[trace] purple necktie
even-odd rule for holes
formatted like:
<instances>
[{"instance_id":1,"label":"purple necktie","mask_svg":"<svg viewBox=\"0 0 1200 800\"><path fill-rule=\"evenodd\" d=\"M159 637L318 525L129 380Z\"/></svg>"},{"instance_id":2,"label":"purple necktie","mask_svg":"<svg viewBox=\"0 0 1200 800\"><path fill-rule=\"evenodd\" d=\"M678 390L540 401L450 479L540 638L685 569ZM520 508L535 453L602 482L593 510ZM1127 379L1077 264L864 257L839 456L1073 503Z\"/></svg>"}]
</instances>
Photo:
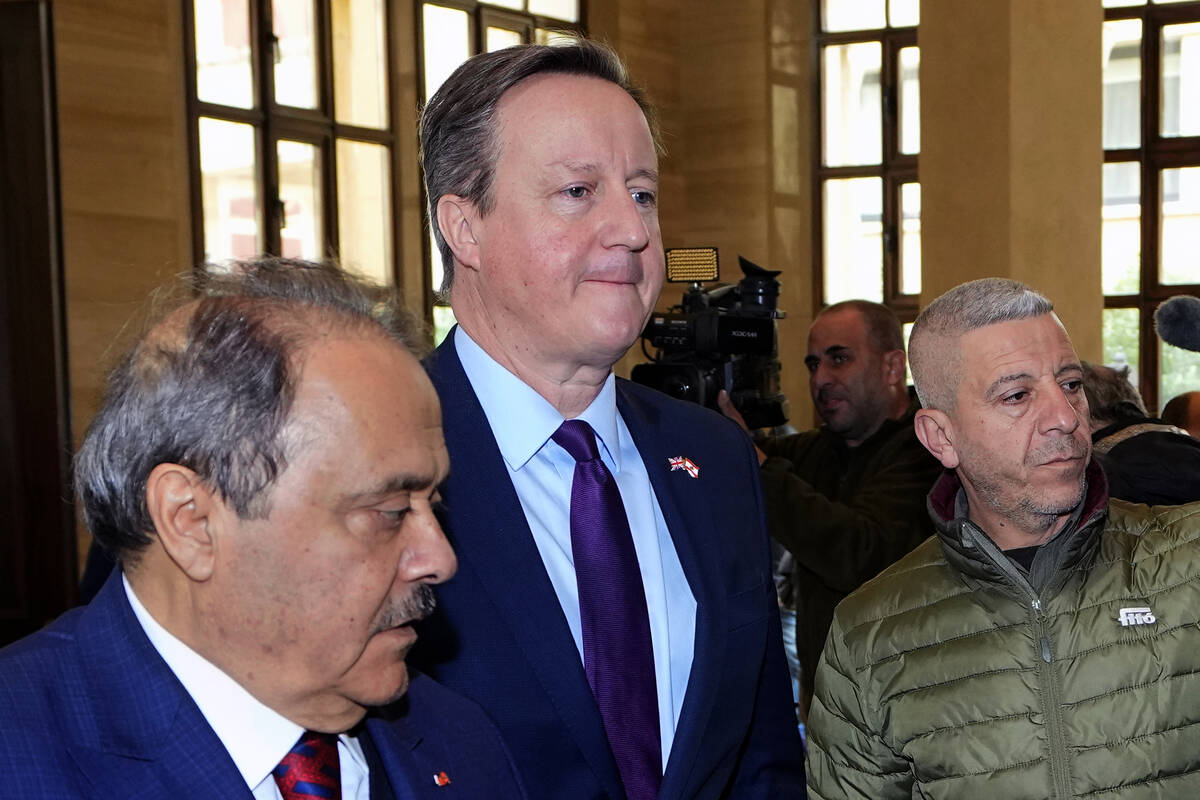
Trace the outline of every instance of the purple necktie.
<instances>
[{"instance_id":1,"label":"purple necktie","mask_svg":"<svg viewBox=\"0 0 1200 800\"><path fill-rule=\"evenodd\" d=\"M615 479L600 459L593 431L584 420L566 420L551 438L576 460L571 492L570 529L582 627L583 659L588 681L602 716L605 730L629 800L649 800L656 797L663 772L654 663L645 593L628 520Z\"/></svg>"}]
</instances>

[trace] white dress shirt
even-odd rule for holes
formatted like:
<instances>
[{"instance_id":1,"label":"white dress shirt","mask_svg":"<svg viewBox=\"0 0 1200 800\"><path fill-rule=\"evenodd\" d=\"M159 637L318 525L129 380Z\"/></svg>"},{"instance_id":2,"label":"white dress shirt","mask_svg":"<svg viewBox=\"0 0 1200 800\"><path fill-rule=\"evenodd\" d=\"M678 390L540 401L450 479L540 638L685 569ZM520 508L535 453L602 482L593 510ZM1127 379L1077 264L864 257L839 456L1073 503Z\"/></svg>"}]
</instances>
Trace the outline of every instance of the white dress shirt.
<instances>
[{"instance_id":1,"label":"white dress shirt","mask_svg":"<svg viewBox=\"0 0 1200 800\"><path fill-rule=\"evenodd\" d=\"M124 575L124 589L137 619L154 647L180 681L226 749L256 800L283 800L272 772L305 730L261 703L228 675L194 651L160 625L141 604ZM337 738L343 800L369 800L368 768L360 743L353 737L343 734Z\"/></svg>"},{"instance_id":2,"label":"white dress shirt","mask_svg":"<svg viewBox=\"0 0 1200 800\"><path fill-rule=\"evenodd\" d=\"M582 631L570 536L570 498L576 460L550 438L565 419L546 399L496 362L459 326L455 332L455 346L467 377L479 399L508 470L537 547L582 659ZM662 766L666 767L691 670L695 637L696 601L685 576L640 454L617 408L615 378L610 373L599 395L578 418L587 422L595 432L602 460L616 479L629 522L645 592L652 639L662 747Z\"/></svg>"}]
</instances>

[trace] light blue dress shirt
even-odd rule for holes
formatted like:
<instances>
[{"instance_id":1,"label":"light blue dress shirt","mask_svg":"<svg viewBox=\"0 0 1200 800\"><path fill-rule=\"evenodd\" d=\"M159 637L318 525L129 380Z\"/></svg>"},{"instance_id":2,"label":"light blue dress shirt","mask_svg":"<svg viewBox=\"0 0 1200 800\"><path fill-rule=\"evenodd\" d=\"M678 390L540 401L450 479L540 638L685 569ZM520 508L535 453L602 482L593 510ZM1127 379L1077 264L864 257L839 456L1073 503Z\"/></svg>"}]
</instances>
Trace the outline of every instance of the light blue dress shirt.
<instances>
[{"instance_id":1,"label":"light blue dress shirt","mask_svg":"<svg viewBox=\"0 0 1200 800\"><path fill-rule=\"evenodd\" d=\"M487 355L460 326L455 332L455 345L466 375L480 401L505 462L534 539L582 659L582 633L569 527L570 499L575 460L550 438L565 419L547 400ZM588 422L597 435L601 457L616 479L629 520L647 602L653 648L664 770L667 763L689 678L694 651L696 604L640 455L616 405L615 377L610 374L598 396L578 418Z\"/></svg>"}]
</instances>

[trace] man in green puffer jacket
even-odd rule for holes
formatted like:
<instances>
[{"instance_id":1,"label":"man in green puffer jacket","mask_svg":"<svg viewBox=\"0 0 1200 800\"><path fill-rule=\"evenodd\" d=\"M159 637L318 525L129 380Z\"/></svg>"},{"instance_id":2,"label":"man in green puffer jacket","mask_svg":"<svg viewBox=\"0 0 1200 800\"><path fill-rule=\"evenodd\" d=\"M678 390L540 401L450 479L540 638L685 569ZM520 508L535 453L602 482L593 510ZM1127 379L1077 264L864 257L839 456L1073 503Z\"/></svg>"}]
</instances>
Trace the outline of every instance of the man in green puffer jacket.
<instances>
[{"instance_id":1,"label":"man in green puffer jacket","mask_svg":"<svg viewBox=\"0 0 1200 800\"><path fill-rule=\"evenodd\" d=\"M1081 365L1048 300L1015 280L987 279L958 286L931 304L918 319L910 340L910 362L924 408L916 413L917 436L947 470L927 498L935 536L846 599L838 608L817 674L809 737L809 785L813 798L1003 798L1007 800L1086 797L1090 800L1200 797L1200 505L1152 508L1108 500L1103 473L1091 463Z\"/></svg>"}]
</instances>

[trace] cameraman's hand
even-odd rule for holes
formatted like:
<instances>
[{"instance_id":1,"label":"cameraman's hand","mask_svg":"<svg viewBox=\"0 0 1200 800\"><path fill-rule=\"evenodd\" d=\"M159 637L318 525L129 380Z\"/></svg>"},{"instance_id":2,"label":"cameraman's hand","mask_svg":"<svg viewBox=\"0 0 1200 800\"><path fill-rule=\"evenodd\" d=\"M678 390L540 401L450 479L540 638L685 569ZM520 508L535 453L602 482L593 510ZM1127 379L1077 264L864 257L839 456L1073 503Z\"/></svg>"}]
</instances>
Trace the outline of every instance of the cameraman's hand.
<instances>
[{"instance_id":1,"label":"cameraman's hand","mask_svg":"<svg viewBox=\"0 0 1200 800\"><path fill-rule=\"evenodd\" d=\"M717 398L717 404L722 413L735 422L744 430L749 434L750 431L743 418L732 402L727 392L723 389L719 391ZM760 465L765 461L766 457L765 453L756 445L756 450L758 461Z\"/></svg>"}]
</instances>

